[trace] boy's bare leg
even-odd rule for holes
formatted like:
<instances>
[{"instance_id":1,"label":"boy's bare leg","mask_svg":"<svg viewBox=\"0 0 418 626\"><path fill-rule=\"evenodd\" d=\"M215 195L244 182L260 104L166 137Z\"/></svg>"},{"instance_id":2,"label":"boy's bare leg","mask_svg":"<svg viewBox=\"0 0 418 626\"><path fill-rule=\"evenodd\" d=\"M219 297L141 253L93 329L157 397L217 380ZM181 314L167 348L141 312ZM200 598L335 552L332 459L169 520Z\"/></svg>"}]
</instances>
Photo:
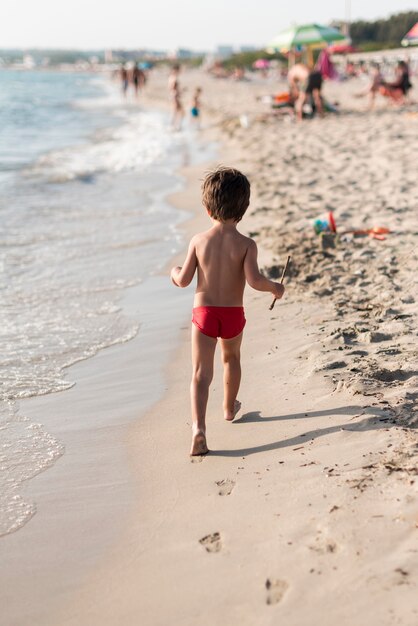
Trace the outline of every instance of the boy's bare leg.
<instances>
[{"instance_id":1,"label":"boy's bare leg","mask_svg":"<svg viewBox=\"0 0 418 626\"><path fill-rule=\"evenodd\" d=\"M302 90L299 94L298 98L295 103L295 110L297 115L297 119L302 122L303 116L303 108L307 100L307 95Z\"/></svg>"},{"instance_id":2,"label":"boy's bare leg","mask_svg":"<svg viewBox=\"0 0 418 626\"><path fill-rule=\"evenodd\" d=\"M316 109L321 118L322 117L324 116L323 104L319 89L314 89L312 93L313 98L315 103Z\"/></svg>"},{"instance_id":3,"label":"boy's bare leg","mask_svg":"<svg viewBox=\"0 0 418 626\"><path fill-rule=\"evenodd\" d=\"M243 333L240 333L238 336L231 339L220 339L224 369L224 416L227 421L232 421L241 407L241 403L237 400L237 396L240 384L241 378L240 351Z\"/></svg>"},{"instance_id":4,"label":"boy's bare leg","mask_svg":"<svg viewBox=\"0 0 418 626\"><path fill-rule=\"evenodd\" d=\"M192 360L193 372L191 386L192 435L191 455L199 455L206 454L208 451L206 440L206 426L205 421L207 404L209 391L209 387L213 377L213 361L217 340L200 332L196 326L192 323Z\"/></svg>"}]
</instances>

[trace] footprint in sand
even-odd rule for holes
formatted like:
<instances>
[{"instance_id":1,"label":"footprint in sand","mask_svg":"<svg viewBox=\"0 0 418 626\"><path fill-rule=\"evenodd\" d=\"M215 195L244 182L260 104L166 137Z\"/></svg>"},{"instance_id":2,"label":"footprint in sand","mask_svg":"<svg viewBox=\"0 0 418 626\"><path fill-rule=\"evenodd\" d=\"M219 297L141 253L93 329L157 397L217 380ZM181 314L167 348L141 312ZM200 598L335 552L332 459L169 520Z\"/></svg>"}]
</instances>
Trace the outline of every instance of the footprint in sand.
<instances>
[{"instance_id":1,"label":"footprint in sand","mask_svg":"<svg viewBox=\"0 0 418 626\"><path fill-rule=\"evenodd\" d=\"M368 343L378 343L391 340L393 337L391 334L374 331L369 331L371 332L366 333L364 337L364 341Z\"/></svg>"},{"instance_id":2,"label":"footprint in sand","mask_svg":"<svg viewBox=\"0 0 418 626\"><path fill-rule=\"evenodd\" d=\"M334 554L338 549L338 545L334 540L330 539L324 540L318 536L315 541L318 542L314 545L309 545L308 547L309 549L322 554Z\"/></svg>"},{"instance_id":3,"label":"footprint in sand","mask_svg":"<svg viewBox=\"0 0 418 626\"><path fill-rule=\"evenodd\" d=\"M236 483L232 480L227 478L219 481L214 482L219 488L218 495L223 496L230 495L234 488Z\"/></svg>"},{"instance_id":4,"label":"footprint in sand","mask_svg":"<svg viewBox=\"0 0 418 626\"><path fill-rule=\"evenodd\" d=\"M289 586L287 582L283 580L277 579L267 579L265 583L266 592L266 605L273 605L279 603L282 599Z\"/></svg>"},{"instance_id":5,"label":"footprint in sand","mask_svg":"<svg viewBox=\"0 0 418 626\"><path fill-rule=\"evenodd\" d=\"M200 539L199 542L205 549L207 552L212 553L218 552L222 549L222 544L221 537L219 532L215 532Z\"/></svg>"}]
</instances>

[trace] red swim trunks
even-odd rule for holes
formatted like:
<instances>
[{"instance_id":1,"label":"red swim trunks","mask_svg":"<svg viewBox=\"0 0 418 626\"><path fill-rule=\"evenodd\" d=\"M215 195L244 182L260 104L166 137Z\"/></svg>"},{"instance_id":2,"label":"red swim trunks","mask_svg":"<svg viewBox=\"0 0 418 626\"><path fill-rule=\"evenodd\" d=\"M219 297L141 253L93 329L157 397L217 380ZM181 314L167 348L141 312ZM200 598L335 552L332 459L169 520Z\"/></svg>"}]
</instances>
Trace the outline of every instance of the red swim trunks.
<instances>
[{"instance_id":1,"label":"red swim trunks","mask_svg":"<svg viewBox=\"0 0 418 626\"><path fill-rule=\"evenodd\" d=\"M199 330L206 335L215 338L219 337L225 339L232 339L241 333L245 325L246 321L243 307L200 306L193 309L192 321Z\"/></svg>"}]
</instances>

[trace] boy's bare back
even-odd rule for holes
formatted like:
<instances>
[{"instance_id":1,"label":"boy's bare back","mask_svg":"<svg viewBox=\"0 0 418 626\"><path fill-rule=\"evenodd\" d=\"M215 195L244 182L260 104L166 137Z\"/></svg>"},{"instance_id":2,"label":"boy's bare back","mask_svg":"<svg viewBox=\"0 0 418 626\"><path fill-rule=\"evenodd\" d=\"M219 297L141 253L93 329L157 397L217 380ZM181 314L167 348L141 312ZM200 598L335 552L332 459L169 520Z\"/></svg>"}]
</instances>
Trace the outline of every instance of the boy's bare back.
<instances>
[{"instance_id":1,"label":"boy's bare back","mask_svg":"<svg viewBox=\"0 0 418 626\"><path fill-rule=\"evenodd\" d=\"M197 284L194 302L194 306L242 306L245 283L244 262L251 240L238 232L235 226L218 223L207 231L199 234L195 237L193 243L195 250L197 274Z\"/></svg>"},{"instance_id":2,"label":"boy's bare back","mask_svg":"<svg viewBox=\"0 0 418 626\"><path fill-rule=\"evenodd\" d=\"M213 221L213 226L209 230L194 236L190 242L187 257L183 266L174 269L172 276L173 282L180 287L184 287L190 284L197 269L197 284L194 301L194 307L203 306L238 307L243 306L243 294L246 282L255 289L262 291L268 291L278 298L282 297L284 290L283 286L264 277L259 270L257 260L257 247L254 241L238 232L236 222L229 220L223 222Z\"/></svg>"}]
</instances>

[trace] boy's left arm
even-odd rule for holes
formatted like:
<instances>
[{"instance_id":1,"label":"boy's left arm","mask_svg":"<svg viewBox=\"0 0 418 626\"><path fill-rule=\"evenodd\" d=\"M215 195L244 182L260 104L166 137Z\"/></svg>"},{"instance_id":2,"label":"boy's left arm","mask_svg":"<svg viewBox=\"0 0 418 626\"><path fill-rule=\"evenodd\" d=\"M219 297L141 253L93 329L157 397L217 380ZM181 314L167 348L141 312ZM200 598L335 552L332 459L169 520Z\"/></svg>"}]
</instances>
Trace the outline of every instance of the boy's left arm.
<instances>
[{"instance_id":1,"label":"boy's left arm","mask_svg":"<svg viewBox=\"0 0 418 626\"><path fill-rule=\"evenodd\" d=\"M183 266L177 266L172 268L171 273L171 279L174 285L183 288L188 286L191 282L195 273L197 265L197 260L195 244L194 237L190 242L187 256Z\"/></svg>"}]
</instances>

